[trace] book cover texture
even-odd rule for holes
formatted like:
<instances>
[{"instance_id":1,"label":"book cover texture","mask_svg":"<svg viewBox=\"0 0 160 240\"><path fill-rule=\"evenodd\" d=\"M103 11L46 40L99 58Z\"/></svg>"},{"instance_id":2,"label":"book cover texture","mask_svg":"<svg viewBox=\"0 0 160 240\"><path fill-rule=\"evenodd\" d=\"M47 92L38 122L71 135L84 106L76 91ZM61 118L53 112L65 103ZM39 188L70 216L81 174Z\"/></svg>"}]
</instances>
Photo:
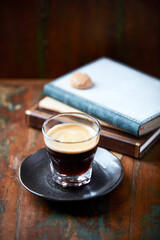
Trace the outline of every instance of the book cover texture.
<instances>
[{"instance_id":1,"label":"book cover texture","mask_svg":"<svg viewBox=\"0 0 160 240\"><path fill-rule=\"evenodd\" d=\"M107 58L101 58L69 73L49 83L44 86L44 94L54 98L80 110L90 114L106 122L124 130L134 135L138 136L140 127L147 122L159 116L160 116L160 81L153 77L124 65L111 60ZM83 90L72 88L69 83L69 79L74 72L80 72L88 74L91 78L94 85L89 89Z\"/></svg>"}]
</instances>

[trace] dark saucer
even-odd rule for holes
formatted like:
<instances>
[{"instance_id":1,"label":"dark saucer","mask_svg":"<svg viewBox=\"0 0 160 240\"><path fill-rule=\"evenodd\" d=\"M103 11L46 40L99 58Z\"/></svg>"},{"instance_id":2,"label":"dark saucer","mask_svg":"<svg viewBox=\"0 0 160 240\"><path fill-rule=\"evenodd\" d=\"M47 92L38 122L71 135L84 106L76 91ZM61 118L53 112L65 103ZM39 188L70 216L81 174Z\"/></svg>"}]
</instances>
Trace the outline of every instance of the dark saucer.
<instances>
[{"instance_id":1,"label":"dark saucer","mask_svg":"<svg viewBox=\"0 0 160 240\"><path fill-rule=\"evenodd\" d=\"M85 200L93 198L104 195L112 191L121 181L123 177L123 169L122 165L118 159L112 154L108 151L104 149L99 147L96 154L93 165L93 171L91 181L90 183L81 187L77 188L64 188L59 185L52 180L50 167L49 163L49 159L45 147L39 150L33 154L29 156L24 160L19 168L19 179L21 183L27 190L36 195L50 200L61 201L76 201Z\"/></svg>"}]
</instances>

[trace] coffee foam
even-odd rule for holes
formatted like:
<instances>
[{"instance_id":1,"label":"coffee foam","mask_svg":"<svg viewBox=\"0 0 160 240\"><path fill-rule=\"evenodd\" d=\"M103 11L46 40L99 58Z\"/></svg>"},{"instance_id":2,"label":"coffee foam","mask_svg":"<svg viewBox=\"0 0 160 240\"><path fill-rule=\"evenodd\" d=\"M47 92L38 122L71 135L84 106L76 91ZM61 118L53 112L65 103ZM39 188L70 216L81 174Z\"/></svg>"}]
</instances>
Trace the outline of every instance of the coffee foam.
<instances>
[{"instance_id":1,"label":"coffee foam","mask_svg":"<svg viewBox=\"0 0 160 240\"><path fill-rule=\"evenodd\" d=\"M99 138L99 136L93 137L96 135L96 131L92 128L83 124L67 123L63 124L59 124L53 127L48 131L47 135L55 140L51 140L47 138L45 138L45 142L47 146L48 147L53 150L60 152L72 154L73 153L79 153L87 151L93 148L97 145Z\"/></svg>"}]
</instances>

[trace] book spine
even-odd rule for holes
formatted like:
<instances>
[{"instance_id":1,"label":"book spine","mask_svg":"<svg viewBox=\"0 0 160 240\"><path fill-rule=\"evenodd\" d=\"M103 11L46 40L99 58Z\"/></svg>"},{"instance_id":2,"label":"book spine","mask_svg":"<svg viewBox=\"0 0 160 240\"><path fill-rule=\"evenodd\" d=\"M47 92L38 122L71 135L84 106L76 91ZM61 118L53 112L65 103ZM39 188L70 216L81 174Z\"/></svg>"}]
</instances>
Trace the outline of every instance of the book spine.
<instances>
[{"instance_id":1,"label":"book spine","mask_svg":"<svg viewBox=\"0 0 160 240\"><path fill-rule=\"evenodd\" d=\"M139 127L140 127L139 123L136 122L131 119L130 119L115 112L109 109L104 108L104 107L90 101L78 96L78 97L74 94L63 90L48 83L44 87L44 94L51 97L56 99L62 102L78 109L84 112L96 117L101 120L119 128L133 135L138 136L139 132Z\"/></svg>"},{"instance_id":2,"label":"book spine","mask_svg":"<svg viewBox=\"0 0 160 240\"><path fill-rule=\"evenodd\" d=\"M105 148L105 149L117 152L128 155L134 157L139 157L139 156L138 152L136 155L136 145L133 143L129 141L121 140L117 137L116 137L109 135L106 133L101 132L100 140L98 145L101 147ZM28 109L25 113L25 121L27 126L39 129L41 129L44 122L47 118L51 116L52 115L45 116L42 114L38 114L38 112L28 111Z\"/></svg>"}]
</instances>

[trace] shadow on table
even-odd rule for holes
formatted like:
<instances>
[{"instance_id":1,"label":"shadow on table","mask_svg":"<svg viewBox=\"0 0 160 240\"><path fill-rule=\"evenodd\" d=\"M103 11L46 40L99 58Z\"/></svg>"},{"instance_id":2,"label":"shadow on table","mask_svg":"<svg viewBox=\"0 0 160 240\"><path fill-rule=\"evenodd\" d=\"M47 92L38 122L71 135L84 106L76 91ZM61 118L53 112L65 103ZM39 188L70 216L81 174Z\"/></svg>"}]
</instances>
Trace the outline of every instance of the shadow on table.
<instances>
[{"instance_id":1,"label":"shadow on table","mask_svg":"<svg viewBox=\"0 0 160 240\"><path fill-rule=\"evenodd\" d=\"M91 217L95 215L101 215L104 209L104 205L106 209L106 212L109 207L108 196L108 195L101 197L100 197L93 199L81 201L71 202L61 202L45 200L46 199L40 199L40 203L47 211L48 212L53 212L59 214L63 214L75 216L84 217Z\"/></svg>"},{"instance_id":2,"label":"shadow on table","mask_svg":"<svg viewBox=\"0 0 160 240\"><path fill-rule=\"evenodd\" d=\"M42 210L51 214L53 213L59 215L70 215L74 217L86 218L90 218L95 216L99 216L103 214L107 215L110 211L110 207L112 204L112 211L116 212L116 208L120 208L121 204L123 204L128 201L129 194L128 196L127 192L126 194L121 194L121 190L123 187L123 179L122 181L118 187L108 194L104 195L104 196L91 199L88 200L65 202L52 201L40 198L35 196L35 203L39 201L39 205L44 209ZM124 177L124 181L126 182L128 177ZM119 196L123 195L123 197L122 198Z\"/></svg>"}]
</instances>

